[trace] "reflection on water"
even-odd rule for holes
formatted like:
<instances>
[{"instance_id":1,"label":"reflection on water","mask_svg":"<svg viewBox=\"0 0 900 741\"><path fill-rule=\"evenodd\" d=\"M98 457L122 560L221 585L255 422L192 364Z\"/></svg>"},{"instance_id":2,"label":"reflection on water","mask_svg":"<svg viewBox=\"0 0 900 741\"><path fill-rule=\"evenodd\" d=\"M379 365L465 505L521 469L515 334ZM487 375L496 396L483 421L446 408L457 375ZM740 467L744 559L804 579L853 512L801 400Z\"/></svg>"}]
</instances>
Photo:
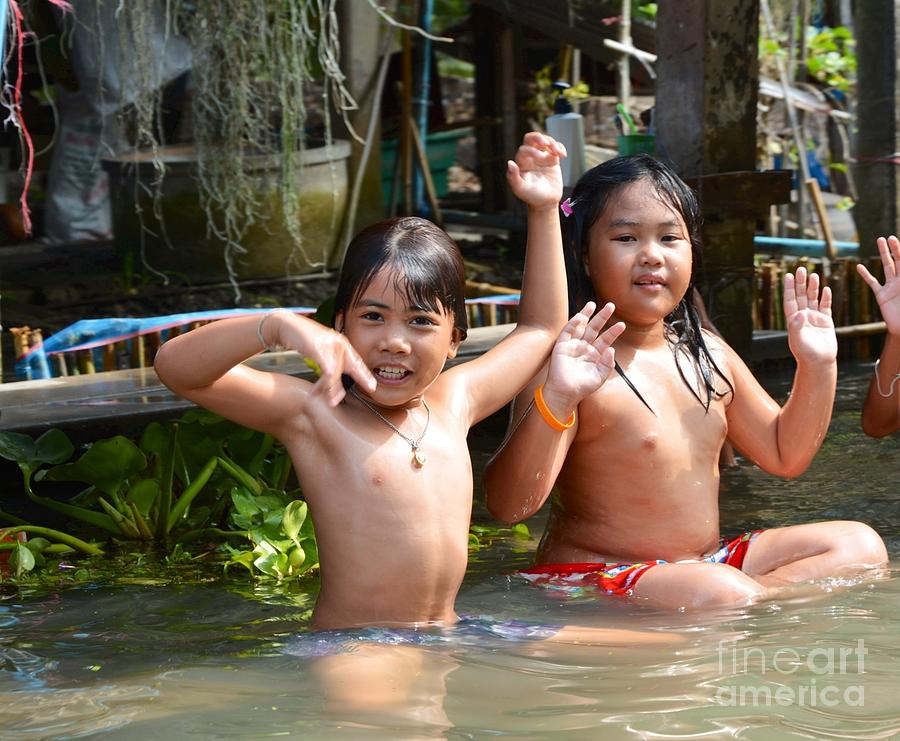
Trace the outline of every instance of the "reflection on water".
<instances>
[{"instance_id":1,"label":"reflection on water","mask_svg":"<svg viewBox=\"0 0 900 741\"><path fill-rule=\"evenodd\" d=\"M502 541L476 555L458 600L459 611L544 623L645 630L668 641L662 645L585 645L487 640L415 646L357 645L329 657L301 658L287 652L308 614L311 595L242 596L226 585L103 584L91 588L0 594L0 739L79 738L101 733L111 739L334 737L386 739L490 737L584 739L639 737L666 738L887 738L900 733L895 687L900 670L900 581L892 570L863 579L827 580L790 590L771 602L719 614L662 613L627 602L588 595L567 599L530 587L509 574L529 561L535 543ZM858 412L869 369L842 376L840 401L826 445L809 473L792 482L781 482L745 464L723 475L723 532L833 518L863 519L884 535L895 566L900 546L895 503L900 482L896 439L869 441L859 431ZM474 451L476 469L488 453ZM476 507L476 518L489 521L483 509Z\"/></svg>"}]
</instances>

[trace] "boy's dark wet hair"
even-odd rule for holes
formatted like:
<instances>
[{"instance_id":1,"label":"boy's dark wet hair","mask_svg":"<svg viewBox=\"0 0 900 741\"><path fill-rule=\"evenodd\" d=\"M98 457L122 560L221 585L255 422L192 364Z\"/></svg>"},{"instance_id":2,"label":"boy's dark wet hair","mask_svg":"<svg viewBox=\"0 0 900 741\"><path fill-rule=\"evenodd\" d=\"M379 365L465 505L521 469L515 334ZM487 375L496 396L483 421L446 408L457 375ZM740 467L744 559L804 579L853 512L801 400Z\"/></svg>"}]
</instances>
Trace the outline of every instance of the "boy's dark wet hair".
<instances>
[{"instance_id":1,"label":"boy's dark wet hair","mask_svg":"<svg viewBox=\"0 0 900 741\"><path fill-rule=\"evenodd\" d=\"M701 214L697 196L668 165L646 154L616 157L585 172L577 182L568 201L572 214L563 220L564 241L569 288L570 316L578 311L589 300L598 301L583 261L590 247L590 231L614 198L624 187L642 180L649 181L662 202L674 209L684 219L692 249L692 268L690 282L683 298L664 321L672 339L674 353L684 352L693 360L702 382L705 399L701 397L685 376L681 363L676 363L683 380L707 410L712 399L724 395L715 384L714 375L718 375L733 393L731 384L716 364L703 339L699 314L693 302L696 278L702 266L702 255L700 237Z\"/></svg>"},{"instance_id":2,"label":"boy's dark wet hair","mask_svg":"<svg viewBox=\"0 0 900 741\"><path fill-rule=\"evenodd\" d=\"M378 222L367 227L357 234L348 246L341 270L334 310L335 319L340 312L345 313L356 303L378 273L386 269L393 277L397 291L408 298L410 303L432 312L443 313L453 317L455 327L465 340L468 328L465 304L465 273L462 255L457 245L445 231L426 219L415 217L399 217Z\"/></svg>"}]
</instances>

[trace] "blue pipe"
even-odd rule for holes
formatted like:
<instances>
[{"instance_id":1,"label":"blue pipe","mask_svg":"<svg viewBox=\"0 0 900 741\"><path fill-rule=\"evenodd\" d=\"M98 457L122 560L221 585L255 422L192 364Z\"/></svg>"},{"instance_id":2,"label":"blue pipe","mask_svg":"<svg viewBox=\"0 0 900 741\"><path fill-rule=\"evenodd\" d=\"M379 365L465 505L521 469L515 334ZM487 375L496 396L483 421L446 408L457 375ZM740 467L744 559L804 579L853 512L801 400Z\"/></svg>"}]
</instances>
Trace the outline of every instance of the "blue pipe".
<instances>
[{"instance_id":1,"label":"blue pipe","mask_svg":"<svg viewBox=\"0 0 900 741\"><path fill-rule=\"evenodd\" d=\"M421 72L418 103L418 129L422 148L426 155L425 159L427 164L428 109L430 93L430 75L431 67L430 63L432 43L430 38L426 36L422 37L421 57ZM413 196L417 213L423 214L428 212L428 207L425 201L424 190L424 174L421 170L421 163L420 168L414 169L413 186ZM425 0L421 11L420 27L427 33L431 32L433 16L433 0Z\"/></svg>"},{"instance_id":2,"label":"blue pipe","mask_svg":"<svg viewBox=\"0 0 900 741\"><path fill-rule=\"evenodd\" d=\"M826 242L822 240L805 239L782 237L754 236L754 245L759 246L772 246L785 248L781 251L797 252L802 254L825 255ZM858 242L837 241L833 243L838 256L853 256L858 254L859 246Z\"/></svg>"},{"instance_id":3,"label":"blue pipe","mask_svg":"<svg viewBox=\"0 0 900 741\"><path fill-rule=\"evenodd\" d=\"M7 0L2 0L0 3L0 59L5 59L5 36L7 27L8 5ZM1 72L5 73L5 69Z\"/></svg>"}]
</instances>

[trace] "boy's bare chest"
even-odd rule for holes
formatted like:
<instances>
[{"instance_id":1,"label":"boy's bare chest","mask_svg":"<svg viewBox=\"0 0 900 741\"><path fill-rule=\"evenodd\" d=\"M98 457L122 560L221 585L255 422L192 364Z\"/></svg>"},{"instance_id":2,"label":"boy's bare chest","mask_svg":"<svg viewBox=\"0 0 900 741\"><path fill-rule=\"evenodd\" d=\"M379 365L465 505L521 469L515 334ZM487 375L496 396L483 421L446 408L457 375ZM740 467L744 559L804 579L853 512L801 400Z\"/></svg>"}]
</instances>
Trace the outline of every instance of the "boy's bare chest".
<instances>
[{"instance_id":1,"label":"boy's bare chest","mask_svg":"<svg viewBox=\"0 0 900 741\"><path fill-rule=\"evenodd\" d=\"M298 439L289 446L304 493L325 492L323 497L335 501L359 502L359 497L373 498L400 509L410 506L423 510L444 509L451 502L471 502L472 470L465 437L454 426L455 420L432 413L430 417L414 420L420 424L391 427L379 419L357 414L340 424L335 420L325 420L314 439Z\"/></svg>"}]
</instances>

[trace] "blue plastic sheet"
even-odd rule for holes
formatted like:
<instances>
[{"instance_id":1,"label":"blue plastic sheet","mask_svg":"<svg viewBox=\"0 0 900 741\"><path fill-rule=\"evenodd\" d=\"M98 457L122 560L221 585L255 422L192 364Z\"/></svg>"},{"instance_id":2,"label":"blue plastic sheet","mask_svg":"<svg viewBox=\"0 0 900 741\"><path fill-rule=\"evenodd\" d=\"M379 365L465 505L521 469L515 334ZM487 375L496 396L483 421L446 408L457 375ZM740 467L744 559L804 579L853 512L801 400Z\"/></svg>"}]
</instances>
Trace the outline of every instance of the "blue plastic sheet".
<instances>
[{"instance_id":1,"label":"blue plastic sheet","mask_svg":"<svg viewBox=\"0 0 900 741\"><path fill-rule=\"evenodd\" d=\"M269 309L251 308L194 312L152 317L87 319L76 322L51 336L16 360L15 375L18 380L46 379L54 375L48 356L60 353L92 350L99 354L93 359L98 366L102 363L102 347L121 342L128 342L142 335L161 332L165 341L169 330L199 321L210 321L242 315L259 315L267 313ZM508 305L516 305L519 301L519 294L480 297L469 299L465 303ZM308 315L315 313L316 309L311 307L286 307L288 311Z\"/></svg>"},{"instance_id":2,"label":"blue plastic sheet","mask_svg":"<svg viewBox=\"0 0 900 741\"><path fill-rule=\"evenodd\" d=\"M119 342L131 340L141 335L162 332L164 340L168 330L198 321L209 321L236 316L263 314L270 310L253 308L194 312L152 317L87 319L76 322L51 336L16 360L15 373L17 379L22 380L49 378L53 375L47 357L53 354L95 349ZM288 307L290 311L305 314L313 314L317 309L309 307Z\"/></svg>"}]
</instances>

